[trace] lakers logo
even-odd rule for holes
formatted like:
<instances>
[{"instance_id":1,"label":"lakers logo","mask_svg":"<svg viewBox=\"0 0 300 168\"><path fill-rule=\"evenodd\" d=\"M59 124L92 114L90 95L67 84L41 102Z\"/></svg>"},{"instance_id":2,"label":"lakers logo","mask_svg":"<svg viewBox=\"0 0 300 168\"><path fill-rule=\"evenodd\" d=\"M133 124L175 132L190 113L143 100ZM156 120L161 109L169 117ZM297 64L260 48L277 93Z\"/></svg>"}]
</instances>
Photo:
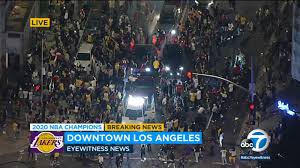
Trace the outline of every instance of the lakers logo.
<instances>
[{"instance_id":1,"label":"lakers logo","mask_svg":"<svg viewBox=\"0 0 300 168\"><path fill-rule=\"evenodd\" d=\"M40 152L45 153L50 153L56 149L61 149L63 146L63 136L56 136L50 132L42 132L36 136L32 143L31 142L31 147L32 149L35 148L39 150Z\"/></svg>"}]
</instances>

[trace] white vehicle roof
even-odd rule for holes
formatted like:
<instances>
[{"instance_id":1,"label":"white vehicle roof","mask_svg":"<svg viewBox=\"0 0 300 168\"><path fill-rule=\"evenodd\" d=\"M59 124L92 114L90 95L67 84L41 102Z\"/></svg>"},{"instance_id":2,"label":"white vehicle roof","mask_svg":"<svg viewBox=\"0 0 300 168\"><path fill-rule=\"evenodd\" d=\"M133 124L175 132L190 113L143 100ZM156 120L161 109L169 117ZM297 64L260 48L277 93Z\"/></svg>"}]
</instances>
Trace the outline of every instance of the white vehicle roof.
<instances>
[{"instance_id":1,"label":"white vehicle roof","mask_svg":"<svg viewBox=\"0 0 300 168\"><path fill-rule=\"evenodd\" d=\"M127 109L134 110L143 110L143 105L139 106L128 105L127 103L126 111Z\"/></svg>"},{"instance_id":2,"label":"white vehicle roof","mask_svg":"<svg viewBox=\"0 0 300 168\"><path fill-rule=\"evenodd\" d=\"M92 47L93 49L93 44L86 43L82 43L80 46L78 53L91 53Z\"/></svg>"}]
</instances>

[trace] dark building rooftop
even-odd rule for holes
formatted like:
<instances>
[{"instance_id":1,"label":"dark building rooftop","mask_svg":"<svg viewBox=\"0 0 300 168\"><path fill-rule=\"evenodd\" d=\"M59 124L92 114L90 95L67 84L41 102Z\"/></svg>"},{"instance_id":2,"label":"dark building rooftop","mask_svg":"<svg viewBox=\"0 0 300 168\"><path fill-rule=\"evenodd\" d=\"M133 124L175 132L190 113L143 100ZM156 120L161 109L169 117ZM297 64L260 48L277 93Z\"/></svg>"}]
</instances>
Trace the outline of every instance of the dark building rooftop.
<instances>
[{"instance_id":1,"label":"dark building rooftop","mask_svg":"<svg viewBox=\"0 0 300 168\"><path fill-rule=\"evenodd\" d=\"M9 31L23 32L27 21L34 3L34 1L27 0L25 1L15 1L15 4L9 15L8 15L6 27L6 30Z\"/></svg>"}]
</instances>

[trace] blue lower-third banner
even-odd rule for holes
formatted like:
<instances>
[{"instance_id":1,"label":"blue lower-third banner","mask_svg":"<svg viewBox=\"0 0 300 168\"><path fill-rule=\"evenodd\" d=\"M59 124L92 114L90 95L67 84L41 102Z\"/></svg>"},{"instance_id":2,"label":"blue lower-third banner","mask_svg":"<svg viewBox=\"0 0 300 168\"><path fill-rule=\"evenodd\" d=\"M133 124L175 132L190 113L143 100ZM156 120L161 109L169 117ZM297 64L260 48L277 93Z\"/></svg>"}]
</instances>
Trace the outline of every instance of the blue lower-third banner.
<instances>
[{"instance_id":1,"label":"blue lower-third banner","mask_svg":"<svg viewBox=\"0 0 300 168\"><path fill-rule=\"evenodd\" d=\"M64 132L64 145L72 144L93 145L91 144L114 145L122 145L145 144L202 144L202 132Z\"/></svg>"},{"instance_id":2,"label":"blue lower-third banner","mask_svg":"<svg viewBox=\"0 0 300 168\"><path fill-rule=\"evenodd\" d=\"M120 153L132 153L133 151L133 145L83 145L74 144L70 145L65 145L64 148L64 152L67 153L109 153L113 152Z\"/></svg>"}]
</instances>

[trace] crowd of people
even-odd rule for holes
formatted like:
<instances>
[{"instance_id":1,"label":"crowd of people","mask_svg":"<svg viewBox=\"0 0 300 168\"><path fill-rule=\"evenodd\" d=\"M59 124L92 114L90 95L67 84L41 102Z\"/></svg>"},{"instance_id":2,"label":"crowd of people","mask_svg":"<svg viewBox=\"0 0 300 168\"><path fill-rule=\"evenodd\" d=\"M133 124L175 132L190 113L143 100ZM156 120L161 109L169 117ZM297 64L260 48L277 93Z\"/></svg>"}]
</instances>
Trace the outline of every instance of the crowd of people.
<instances>
[{"instance_id":1,"label":"crowd of people","mask_svg":"<svg viewBox=\"0 0 300 168\"><path fill-rule=\"evenodd\" d=\"M213 113L212 122L217 124L212 132L212 137L217 143L221 147L222 159L223 164L227 163L226 156L226 149L223 147L224 135L222 128L223 118L223 114L231 108L230 105L237 101L233 99L234 95L234 87L232 83L228 85L222 82L195 77L185 82L181 79L162 80L161 84L162 88L161 104L163 105L166 127L166 131L197 131L205 129L205 124L208 120L209 114ZM215 55L218 49L223 46L225 41L233 40L237 37L249 32L255 31L258 23L263 22L265 26L261 26L266 28L265 33L272 32L275 23L282 26L277 26L280 30L274 29L280 33L282 29L286 29L279 20L271 19L274 17L268 8L259 9L257 20L252 21L236 13L229 13L223 10L219 10L217 5L213 7L213 13L208 9L191 8L188 12L188 17L186 23L179 23L179 34L173 42L177 42L185 49L187 54L194 61L194 71L199 73L206 74L212 73L216 74L211 58ZM229 58L221 76L240 84L244 84L242 81L247 73L247 69L244 58L238 61L234 58ZM282 62L287 62L289 54L283 43L277 43L277 47L273 47L273 52L276 52ZM193 120L188 121L186 115L190 110L197 114ZM229 150L231 164L236 156L235 148ZM237 55L243 55L241 50L237 49ZM239 119L233 116L235 122ZM260 103L262 101L258 98ZM265 102L262 103L267 106ZM271 88L268 88L272 92Z\"/></svg>"},{"instance_id":2,"label":"crowd of people","mask_svg":"<svg viewBox=\"0 0 300 168\"><path fill-rule=\"evenodd\" d=\"M108 13L103 10L101 19L103 24L98 33L94 35L92 54L95 60L90 73L84 72L74 64L77 49L81 39L79 33L87 20L88 6L84 6L80 13L80 20L74 20L68 4L62 3L52 7L50 13L60 13L52 16L51 32L56 38L50 47L46 45L43 75L44 83L40 85L38 68L30 64L29 73L33 79L25 86L18 88L12 101L25 105L28 109L21 109L21 105L15 106L25 112L25 118L28 123L43 121L43 111L45 111L45 122L52 122L71 123L75 122L98 123L108 123L121 122L122 110L122 100L124 92L123 81L129 69L138 67L134 57L133 59L135 43L145 43L146 38L142 29L136 28L124 11L120 13L115 11ZM210 115L217 131L212 131L212 140L217 142L221 149L222 163L227 164L227 151L223 145L224 134L222 129L224 113L230 109L230 105L234 102L235 89L233 85L214 80L194 76L190 79L176 78L160 78L160 90L157 103L162 107L166 131L204 131ZM195 6L189 10L186 22L179 23L179 34L176 41L184 48L187 55L192 59L194 71L203 74L217 73L210 58L216 55L217 49L225 45L226 41L233 40L247 31L251 32L255 30L255 23L236 13L227 13L216 6L213 7L213 12ZM220 75L239 84L244 75L244 64L231 58L223 71L227 73ZM257 20L265 25L266 33L273 32L274 19L272 14L267 8L258 10L257 15ZM162 144L158 159L171 161L169 166L173 166L175 157L174 151L176 147ZM193 152L195 153L196 163L202 155L203 147L197 146L187 149L186 156L181 157L181 164L184 165L184 158ZM280 60L285 61L289 54L284 46L278 51ZM230 156L230 162L235 163L236 152L234 148L229 150ZM141 159L145 157L145 146L141 146ZM14 123L14 134L17 135L19 125ZM42 90L43 104L35 96L40 95ZM103 163L103 157L99 155L101 166ZM116 164L120 167L122 161L118 160ZM191 112L195 117L188 117ZM36 49L37 54L41 49ZM6 108L12 108L12 104ZM124 158L118 155L119 159ZM277 140L279 135L275 136Z\"/></svg>"},{"instance_id":3,"label":"crowd of people","mask_svg":"<svg viewBox=\"0 0 300 168\"><path fill-rule=\"evenodd\" d=\"M14 111L13 108L18 107L25 113L25 118L27 123L38 123L42 122L57 123L108 123L121 122L122 111L123 85L126 69L130 62L134 65L133 59L131 56L134 50L135 41L140 39L141 30L131 25L130 20L126 14L126 11L117 11L109 12L104 10L107 2L101 2L103 7L100 19L105 26L100 27L98 33L94 34L94 40L90 41L84 31L84 27L88 19L88 12L93 9L92 4L84 4L78 21L72 17L71 2L64 2L56 3L53 1L50 8L51 25L51 29L38 34L40 38L48 38L44 44L43 77L43 85L40 79L41 74L39 64L41 62L32 61L28 61L28 76L29 78L27 86L20 85L11 95L11 104L6 108L10 113ZM78 47L84 41L93 43L92 55L95 59L90 72L83 71L81 67L74 64ZM17 135L20 124L13 121L14 134ZM32 58L39 53L41 47L37 45L35 50L31 52ZM83 38L80 37L80 31L83 31ZM49 39L52 35L56 39ZM41 104L41 95L43 101ZM19 103L23 105L16 106Z\"/></svg>"},{"instance_id":4,"label":"crowd of people","mask_svg":"<svg viewBox=\"0 0 300 168\"><path fill-rule=\"evenodd\" d=\"M276 93L278 88L281 88L288 83L289 79L288 75L283 75L290 73L292 49L291 43L290 43L292 35L291 36L292 31L291 22L290 18L292 14L291 12L286 10L291 9L291 3L287 2L285 7L282 12L286 14L282 15L278 15L280 9L278 5L270 6L265 6L258 9L257 14L256 22L261 23L261 28L265 34L265 36L273 36L270 47L267 48L266 52L261 54L264 58L262 63L263 71L262 79L261 80L265 82L262 89L259 91L258 98L261 103L261 108L264 112L267 107L271 105L274 100L276 100Z\"/></svg>"},{"instance_id":5,"label":"crowd of people","mask_svg":"<svg viewBox=\"0 0 300 168\"><path fill-rule=\"evenodd\" d=\"M159 98L162 108L167 131L204 131L210 116L213 112L212 122L216 123L217 130L222 127L224 113L230 108L229 104L233 103L234 91L234 85L221 82L217 80L210 79L194 76L188 80L186 77L170 77L165 79L161 79L160 85L162 86ZM223 11L215 11L212 15L208 9L195 7L188 10L187 22L178 24L179 30L177 39L172 41L177 43L184 48L186 53L194 62L194 71L202 74L216 73L211 62L210 58L216 54L216 47L220 47L225 40L231 40L238 36L242 35L244 31L253 31L254 27L253 22L248 20L243 16L236 14L235 17L229 16ZM242 71L244 63L236 61L232 58L236 64L228 67L223 77L239 83L243 75ZM170 156L174 148L168 146L161 149L161 156ZM216 140L225 135L222 131L212 137L222 147L223 140ZM195 148L193 152L197 151L196 161L198 161L199 148ZM186 155L192 154L192 149L187 150ZM190 113L194 117L188 117ZM214 46L215 41L219 44Z\"/></svg>"},{"instance_id":6,"label":"crowd of people","mask_svg":"<svg viewBox=\"0 0 300 168\"><path fill-rule=\"evenodd\" d=\"M42 111L46 110L46 122L112 122L116 120L117 112L121 112L118 106L122 98L123 90L123 79L126 72L125 70L127 66L135 64L131 55L132 55L136 39L140 38L141 30L132 26L128 17L124 12L120 14L120 11L111 13L103 11L100 18L103 24L99 33L93 35L95 37L92 54L95 59L90 72L85 72L79 67L74 64L78 47L81 44L79 32L83 30L84 25L86 22L90 6L86 3L80 12L83 13L81 20L76 20L67 13L71 13L70 5L68 2L51 5L50 16L52 19L51 26L53 29L37 34L41 38L54 35L55 39L46 39L44 46L43 86L41 86L39 67L37 67L38 62L28 61L29 68L27 72L29 76L28 84L19 86L17 90L12 93L15 102L19 102L29 107L28 111L24 110L26 114L26 121L31 122L42 122ZM31 58L41 50L38 47L30 53ZM41 95L40 91L43 91L43 105L40 104L40 100L35 98ZM83 34L82 40L87 40L88 35Z\"/></svg>"}]
</instances>

